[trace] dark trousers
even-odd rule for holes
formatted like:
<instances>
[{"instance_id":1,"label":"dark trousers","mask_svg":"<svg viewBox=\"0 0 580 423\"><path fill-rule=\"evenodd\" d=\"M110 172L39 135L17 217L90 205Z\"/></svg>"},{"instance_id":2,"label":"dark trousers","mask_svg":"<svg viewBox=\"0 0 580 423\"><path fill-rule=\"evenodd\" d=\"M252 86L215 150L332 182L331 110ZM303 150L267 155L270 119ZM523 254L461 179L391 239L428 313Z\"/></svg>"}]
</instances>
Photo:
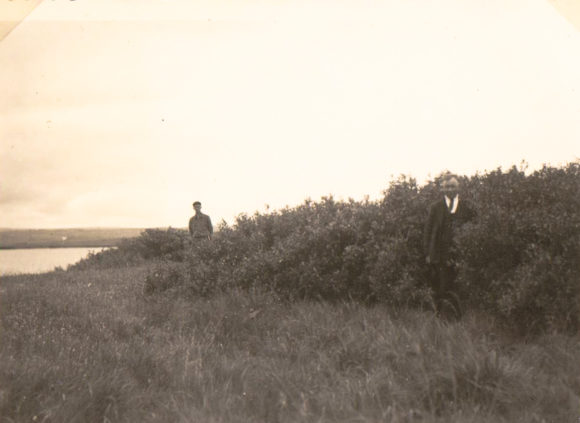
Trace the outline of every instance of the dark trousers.
<instances>
[{"instance_id":1,"label":"dark trousers","mask_svg":"<svg viewBox=\"0 0 580 423\"><path fill-rule=\"evenodd\" d=\"M448 264L431 264L429 271L429 276L433 297L434 304L436 313L440 316L450 318L460 318L462 314L461 305L455 287L455 281L457 274L455 266Z\"/></svg>"}]
</instances>

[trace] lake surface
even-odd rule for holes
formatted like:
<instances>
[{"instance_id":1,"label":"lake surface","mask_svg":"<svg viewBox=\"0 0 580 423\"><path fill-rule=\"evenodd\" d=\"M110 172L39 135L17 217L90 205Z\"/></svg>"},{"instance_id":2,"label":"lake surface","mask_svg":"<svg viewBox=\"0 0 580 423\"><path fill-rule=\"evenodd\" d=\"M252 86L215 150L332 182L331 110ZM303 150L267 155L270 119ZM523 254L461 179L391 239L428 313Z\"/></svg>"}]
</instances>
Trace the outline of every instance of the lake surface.
<instances>
[{"instance_id":1,"label":"lake surface","mask_svg":"<svg viewBox=\"0 0 580 423\"><path fill-rule=\"evenodd\" d=\"M68 265L73 264L88 256L89 252L99 252L105 248L92 247L90 248L44 248L22 249L12 249L0 250L0 276L11 274L36 273L41 273L51 271L59 266L65 269Z\"/></svg>"}]
</instances>

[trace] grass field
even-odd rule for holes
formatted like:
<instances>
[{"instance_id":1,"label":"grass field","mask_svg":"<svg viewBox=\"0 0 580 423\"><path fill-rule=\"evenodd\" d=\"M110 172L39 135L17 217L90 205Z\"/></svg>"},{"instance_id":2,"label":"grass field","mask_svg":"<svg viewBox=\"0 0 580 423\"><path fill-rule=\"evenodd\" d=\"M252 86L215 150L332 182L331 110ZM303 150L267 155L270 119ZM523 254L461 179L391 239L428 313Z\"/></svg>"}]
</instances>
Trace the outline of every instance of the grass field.
<instances>
[{"instance_id":1,"label":"grass field","mask_svg":"<svg viewBox=\"0 0 580 423\"><path fill-rule=\"evenodd\" d=\"M130 238L139 236L144 229L136 228L86 228L64 229L4 229L0 228L0 249L33 248L99 247L108 247L115 246L122 238Z\"/></svg>"},{"instance_id":2,"label":"grass field","mask_svg":"<svg viewBox=\"0 0 580 423\"><path fill-rule=\"evenodd\" d=\"M336 304L309 302L282 304L268 294L230 292L211 299L173 300L162 296L144 297L141 288L148 267L79 271L5 277L0 281L0 420L4 422L470 422L573 423L580 417L580 336L547 335L533 339L517 339L497 327L492 319L471 312L460 322L448 323L437 320L430 312L388 309L384 306L367 307L349 302Z\"/></svg>"}]
</instances>

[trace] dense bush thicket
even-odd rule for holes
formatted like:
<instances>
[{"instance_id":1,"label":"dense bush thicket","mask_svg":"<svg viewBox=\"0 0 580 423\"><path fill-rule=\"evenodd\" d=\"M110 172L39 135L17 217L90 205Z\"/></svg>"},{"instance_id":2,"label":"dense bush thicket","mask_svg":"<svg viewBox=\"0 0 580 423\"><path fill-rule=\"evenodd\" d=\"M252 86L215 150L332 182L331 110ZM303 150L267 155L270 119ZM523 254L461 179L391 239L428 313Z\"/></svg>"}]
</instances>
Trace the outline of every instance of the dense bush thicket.
<instances>
[{"instance_id":1,"label":"dense bush thicket","mask_svg":"<svg viewBox=\"0 0 580 423\"><path fill-rule=\"evenodd\" d=\"M105 268L133 266L151 260L155 260L159 259L171 261L183 261L189 239L187 232L176 229L170 228L166 230L154 229L148 229L142 232L139 237L123 239L117 247L96 253L90 253L88 257L68 267L69 270L82 270L90 268Z\"/></svg>"},{"instance_id":2,"label":"dense bush thicket","mask_svg":"<svg viewBox=\"0 0 580 423\"><path fill-rule=\"evenodd\" d=\"M269 290L286 300L305 298L348 299L397 305L430 306L430 297L422 247L423 227L429 205L439 194L437 179L420 188L414 179L402 177L390 184L380 201L338 202L331 197L266 214L240 215L233 226L222 225L212 241L196 245L190 244L186 231L148 231L117 251L124 256L137 252L141 258L163 258L147 278L144 292L169 291L184 295L207 295L234 287ZM471 202L477 214L477 220L463 226L458 236L458 282L461 298L465 305L482 309L526 332L553 330L577 330L580 305L580 161L561 168L545 167L527 176L523 169L496 170L485 174L462 178L462 198Z\"/></svg>"}]
</instances>

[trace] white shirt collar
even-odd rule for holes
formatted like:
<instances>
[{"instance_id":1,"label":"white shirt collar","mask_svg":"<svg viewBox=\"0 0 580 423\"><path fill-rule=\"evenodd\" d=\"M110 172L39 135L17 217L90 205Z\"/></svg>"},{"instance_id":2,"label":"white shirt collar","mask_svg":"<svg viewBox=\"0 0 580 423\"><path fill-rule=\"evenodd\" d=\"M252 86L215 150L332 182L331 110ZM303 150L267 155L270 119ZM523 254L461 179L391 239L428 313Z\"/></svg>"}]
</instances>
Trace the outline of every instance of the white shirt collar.
<instances>
[{"instance_id":1,"label":"white shirt collar","mask_svg":"<svg viewBox=\"0 0 580 423\"><path fill-rule=\"evenodd\" d=\"M454 215L457 210L457 209L459 201L459 196L460 195L456 194L452 201L447 195L444 196L447 207L450 208L450 213Z\"/></svg>"}]
</instances>

